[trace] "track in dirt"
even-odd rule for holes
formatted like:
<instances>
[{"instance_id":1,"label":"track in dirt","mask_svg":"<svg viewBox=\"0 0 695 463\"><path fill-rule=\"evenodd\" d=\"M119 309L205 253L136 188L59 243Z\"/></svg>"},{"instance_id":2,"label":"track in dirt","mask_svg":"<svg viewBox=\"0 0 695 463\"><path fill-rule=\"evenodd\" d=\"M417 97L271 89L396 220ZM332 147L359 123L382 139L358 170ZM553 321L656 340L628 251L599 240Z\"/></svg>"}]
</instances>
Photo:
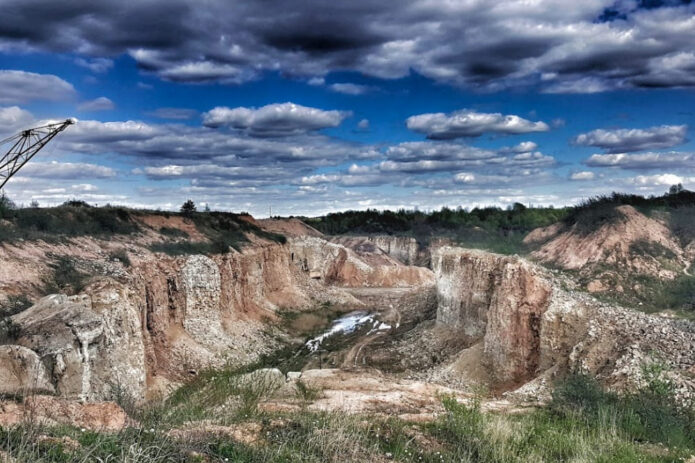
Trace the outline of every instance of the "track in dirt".
<instances>
[{"instance_id":1,"label":"track in dirt","mask_svg":"<svg viewBox=\"0 0 695 463\"><path fill-rule=\"evenodd\" d=\"M360 365L360 357L365 347L375 342L388 336L391 332L399 327L402 320L402 316L399 308L399 302L413 289L391 288L362 288L358 290L350 291L353 295L369 303L376 300L384 301L380 303L388 305L386 310L377 310L378 317L381 322L391 325L391 329L387 331L380 331L368 333L359 339L346 353L342 363L342 368L351 368L365 366L363 357Z\"/></svg>"}]
</instances>

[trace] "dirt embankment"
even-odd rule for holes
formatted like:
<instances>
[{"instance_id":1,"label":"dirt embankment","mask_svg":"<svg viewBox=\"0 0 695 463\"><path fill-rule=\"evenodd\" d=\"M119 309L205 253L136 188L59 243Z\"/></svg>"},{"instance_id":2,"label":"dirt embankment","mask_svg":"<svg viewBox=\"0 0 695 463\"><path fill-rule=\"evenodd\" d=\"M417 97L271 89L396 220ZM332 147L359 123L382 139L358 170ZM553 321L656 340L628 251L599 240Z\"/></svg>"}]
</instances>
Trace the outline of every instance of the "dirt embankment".
<instances>
[{"instance_id":1,"label":"dirt embankment","mask_svg":"<svg viewBox=\"0 0 695 463\"><path fill-rule=\"evenodd\" d=\"M257 224L266 231L277 233L290 237L310 236L315 237L323 237L322 233L299 219L293 218L288 219L261 219L256 221Z\"/></svg>"},{"instance_id":2,"label":"dirt embankment","mask_svg":"<svg viewBox=\"0 0 695 463\"><path fill-rule=\"evenodd\" d=\"M539 262L564 269L578 272L590 292L616 291L621 293L625 291L640 291L628 277L640 275L663 280L671 280L687 272L695 256L688 246L683 246L670 230L665 220L648 217L641 213L631 206L624 205L616 208L617 218L606 223L593 230L583 230L576 225L569 227L557 224L531 232L523 241L528 245L539 247L530 255Z\"/></svg>"},{"instance_id":3,"label":"dirt embankment","mask_svg":"<svg viewBox=\"0 0 695 463\"><path fill-rule=\"evenodd\" d=\"M203 235L184 217L143 217L147 228L135 235L102 240L86 237L60 240L57 244L40 241L0 245L0 259L3 272L0 300L11 294L27 294L36 299L47 280L54 277L55 261L66 258L85 278L85 287L79 294L71 297L60 295L44 298L27 310L11 318L12 338L5 342L23 347L19 360L0 364L0 377L12 375L17 390L32 386L33 372L41 372L41 390L54 390L62 396L92 400L109 398L116 389L139 399L167 392L171 386L189 378L208 366L248 363L278 347L278 334L269 337L268 330L280 311L314 309L322 304L360 306L361 302L339 286L416 286L433 283L433 275L427 270L406 266L379 253L357 255L345 247L314 237L282 244L254 237L239 252L232 249L224 254L171 256L150 251L152 241L166 239L176 230L188 238L177 238L177 242ZM11 370L21 359L30 371L16 376ZM323 269L320 279L314 277L315 268ZM308 268L303 257L313 262Z\"/></svg>"}]
</instances>

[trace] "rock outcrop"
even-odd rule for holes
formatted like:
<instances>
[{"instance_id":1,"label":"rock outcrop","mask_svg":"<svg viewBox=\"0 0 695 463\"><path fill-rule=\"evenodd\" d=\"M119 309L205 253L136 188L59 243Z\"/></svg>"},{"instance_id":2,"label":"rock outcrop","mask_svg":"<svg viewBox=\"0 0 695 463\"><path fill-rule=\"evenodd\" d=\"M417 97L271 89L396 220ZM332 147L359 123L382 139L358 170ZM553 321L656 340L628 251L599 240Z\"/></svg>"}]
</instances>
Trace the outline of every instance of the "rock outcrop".
<instances>
[{"instance_id":1,"label":"rock outcrop","mask_svg":"<svg viewBox=\"0 0 695 463\"><path fill-rule=\"evenodd\" d=\"M394 259L376 245L366 240L361 240L350 247L334 242L314 237L303 237L289 239L292 261L312 278L330 284L347 287L403 287L433 284L434 278L432 272L425 268L406 265Z\"/></svg>"},{"instance_id":2,"label":"rock outcrop","mask_svg":"<svg viewBox=\"0 0 695 463\"><path fill-rule=\"evenodd\" d=\"M28 393L51 393L55 392L55 388L50 381L45 368L38 355L30 349L16 345L0 346L0 394L5 395L12 395L16 394L20 395Z\"/></svg>"},{"instance_id":3,"label":"rock outcrop","mask_svg":"<svg viewBox=\"0 0 695 463\"><path fill-rule=\"evenodd\" d=\"M19 333L0 366L0 377L10 377L12 370L20 370L15 379L6 382L7 393L18 393L27 388L47 390L71 399L106 400L123 393L139 401L158 394L166 394L172 385L186 380L206 367L247 363L276 348L278 342L266 335L268 321L274 319L278 310L306 310L322 304L361 306L360 301L339 286L414 286L433 283L433 274L428 269L406 266L377 249L359 254L318 237L301 237L282 244L258 240L241 250L209 256L197 255L174 257L152 253L144 247L131 248L132 265L112 276L96 276L79 296L54 295L43 298L32 307L10 318ZM24 261L9 257L7 262L20 271ZM22 253L21 247L16 247L7 254ZM50 249L46 243L36 249ZM26 265L36 266L32 258ZM39 383L30 383L35 376Z\"/></svg>"},{"instance_id":4,"label":"rock outcrop","mask_svg":"<svg viewBox=\"0 0 695 463\"><path fill-rule=\"evenodd\" d=\"M70 297L59 295L48 296L31 308L13 317L13 321L19 326L21 334L15 343L33 351L40 358L48 371L48 378L58 394L66 397L84 399L95 399L107 397L118 387L136 398L141 399L145 397L145 352L139 312L135 293L122 285L112 282L103 282L92 287L89 295Z\"/></svg>"},{"instance_id":5,"label":"rock outcrop","mask_svg":"<svg viewBox=\"0 0 695 463\"><path fill-rule=\"evenodd\" d=\"M617 389L637 387L644 381L644 366L654 362L665 362L671 379L676 385L682 400L691 401L695 396L695 381L691 380L695 369L695 323L645 314L601 303L590 296L563 288L560 277L517 257L502 256L484 252L446 247L435 253L433 261L437 282L438 309L437 324L461 334L472 349L478 349L482 341L483 349L478 361L490 374L493 387L498 390L509 390L531 381L525 388L535 395L540 394L536 386L552 375L568 371L580 371L596 377L610 387Z\"/></svg>"},{"instance_id":6,"label":"rock outcrop","mask_svg":"<svg viewBox=\"0 0 695 463\"><path fill-rule=\"evenodd\" d=\"M549 283L541 277L533 266L522 260L473 250L465 250L458 248L444 247L434 254L433 266L437 279L438 311L436 320L439 324L459 330L469 344L474 344L481 340L484 342L483 361L488 367L499 384L519 384L533 377L538 367L540 352L540 332L541 318L548 307L551 288Z\"/></svg>"}]
</instances>

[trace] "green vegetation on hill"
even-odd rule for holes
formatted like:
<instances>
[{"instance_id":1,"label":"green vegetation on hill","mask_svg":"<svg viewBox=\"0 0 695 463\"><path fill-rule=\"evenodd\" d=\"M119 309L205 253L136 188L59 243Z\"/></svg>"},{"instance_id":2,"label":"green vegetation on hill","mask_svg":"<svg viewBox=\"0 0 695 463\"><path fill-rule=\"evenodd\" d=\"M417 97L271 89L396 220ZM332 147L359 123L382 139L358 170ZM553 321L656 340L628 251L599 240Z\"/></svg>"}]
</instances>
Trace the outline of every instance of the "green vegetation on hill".
<instances>
[{"instance_id":1,"label":"green vegetation on hill","mask_svg":"<svg viewBox=\"0 0 695 463\"><path fill-rule=\"evenodd\" d=\"M623 216L615 208L622 205L631 205L647 215L661 214L665 216L675 236L685 245L695 239L695 193L681 188L673 188L665 195L645 197L631 194L614 193L590 198L573 207L554 208L550 207L527 207L519 202L505 209L497 207L475 208L471 210L443 208L437 211L425 212L414 210L382 211L371 209L360 211L346 211L313 218L301 218L307 223L328 235L352 234L383 234L412 236L426 245L432 237L446 237L466 247L482 248L501 253L523 253L528 250L522 243L524 236L535 228L547 226L556 223L563 223L567 226L574 226L576 231L589 233L608 223L618 220Z\"/></svg>"},{"instance_id":2,"label":"green vegetation on hill","mask_svg":"<svg viewBox=\"0 0 695 463\"><path fill-rule=\"evenodd\" d=\"M695 238L695 193L687 190L680 190L673 193L669 192L661 196L654 196L646 197L638 195L617 193L615 192L609 195L601 195L585 200L578 205L568 209L568 214L564 215L563 222L569 226L575 226L576 231L588 233L607 223L618 220L622 217L615 207L626 205L634 207L644 214L649 215L660 212L668 213L672 229L678 238L689 241Z\"/></svg>"},{"instance_id":3,"label":"green vegetation on hill","mask_svg":"<svg viewBox=\"0 0 695 463\"><path fill-rule=\"evenodd\" d=\"M485 248L498 252L507 253L518 252L523 249L521 241L526 234L536 228L546 226L559 221L565 217L569 209L546 207L530 208L516 202L514 205L506 209L496 207L476 208L471 210L446 208L428 213L414 210L380 211L371 209L363 211L347 211L316 218L302 218L309 224L326 234L391 234L412 236L426 244L432 236L447 237L465 246Z\"/></svg>"},{"instance_id":4,"label":"green vegetation on hill","mask_svg":"<svg viewBox=\"0 0 695 463\"><path fill-rule=\"evenodd\" d=\"M209 242L198 242L190 241L184 232L175 232L174 229L164 227L160 232L165 235L175 238L184 238L155 243L149 247L152 251L165 253L171 255L202 254L219 254L228 252L230 248L240 250L242 245L249 241L245 235L247 233L276 242L282 243L286 242L286 238L282 235L265 231L239 215L225 212L197 212L189 211L181 214L193 221L199 231L208 238Z\"/></svg>"},{"instance_id":5,"label":"green vegetation on hill","mask_svg":"<svg viewBox=\"0 0 695 463\"><path fill-rule=\"evenodd\" d=\"M143 231L143 226L137 218L145 215L180 216L191 221L202 234L207 238L207 242L192 242L186 233L178 229L164 227L158 231L168 239L151 246L152 250L175 255L197 253L225 253L231 248L239 250L243 244L248 242L246 233L277 242L285 242L285 236L264 231L249 221L245 215L222 212L198 212L186 210L179 213L132 209L111 206L93 207L82 201L69 201L57 207L41 208L36 207L18 208L4 195L0 200L0 242L14 242L20 240L43 240L47 242L57 242L66 238L87 236L104 239L119 235L132 235Z\"/></svg>"},{"instance_id":6,"label":"green vegetation on hill","mask_svg":"<svg viewBox=\"0 0 695 463\"><path fill-rule=\"evenodd\" d=\"M64 237L88 236L103 237L136 233L140 229L132 218L131 212L127 208L106 206L102 207L92 207L83 202L77 201L69 201L58 207L46 208L18 208L5 196L0 201L0 242L12 242L20 239L54 241Z\"/></svg>"}]
</instances>

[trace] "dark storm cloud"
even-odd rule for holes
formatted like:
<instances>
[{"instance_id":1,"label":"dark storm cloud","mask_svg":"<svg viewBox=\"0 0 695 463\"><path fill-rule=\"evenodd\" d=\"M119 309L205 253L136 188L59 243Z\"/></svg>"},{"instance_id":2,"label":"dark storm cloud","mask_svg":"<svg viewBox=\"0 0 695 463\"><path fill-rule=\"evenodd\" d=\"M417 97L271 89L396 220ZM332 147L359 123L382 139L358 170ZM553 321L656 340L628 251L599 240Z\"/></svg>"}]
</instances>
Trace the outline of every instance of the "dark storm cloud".
<instances>
[{"instance_id":1,"label":"dark storm cloud","mask_svg":"<svg viewBox=\"0 0 695 463\"><path fill-rule=\"evenodd\" d=\"M610 130L598 129L587 133L581 134L574 138L573 142L578 145L598 147L604 149L608 153L621 153L667 148L684 143L687 131L687 125L663 125L642 129L622 129Z\"/></svg>"},{"instance_id":2,"label":"dark storm cloud","mask_svg":"<svg viewBox=\"0 0 695 463\"><path fill-rule=\"evenodd\" d=\"M652 87L695 86L692 76L695 4L682 1L645 3L609 0L574 2L555 0L489 2L485 1L405 0L395 4L370 0L331 2L313 0L228 2L221 0L199 2L191 0L93 1L6 0L0 18L0 49L36 49L76 53L85 59L106 58L129 52L141 68L168 80L192 82L221 81L235 84L259 77L265 70L300 76L320 76L332 71L351 70L382 78L398 78L413 71L438 81L495 90L517 85L538 85L551 92L591 92L635 86ZM100 68L96 61L85 61L95 69Z\"/></svg>"}]
</instances>

